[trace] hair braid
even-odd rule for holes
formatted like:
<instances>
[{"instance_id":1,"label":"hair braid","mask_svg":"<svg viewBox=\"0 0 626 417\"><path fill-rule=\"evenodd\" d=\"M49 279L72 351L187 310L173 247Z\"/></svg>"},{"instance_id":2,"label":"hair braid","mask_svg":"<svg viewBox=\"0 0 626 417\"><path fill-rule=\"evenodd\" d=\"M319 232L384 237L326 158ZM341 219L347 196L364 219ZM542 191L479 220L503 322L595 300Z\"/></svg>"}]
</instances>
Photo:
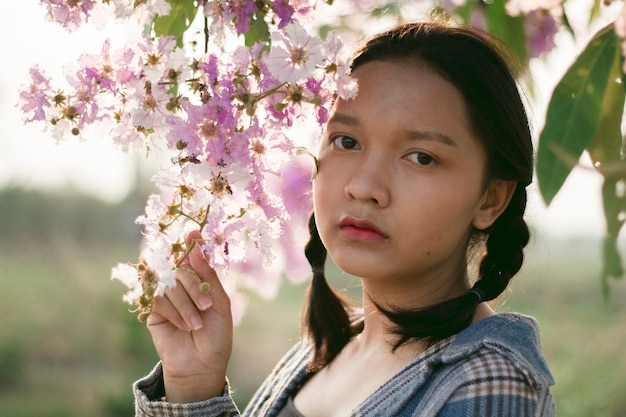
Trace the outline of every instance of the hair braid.
<instances>
[{"instance_id":1,"label":"hair braid","mask_svg":"<svg viewBox=\"0 0 626 417\"><path fill-rule=\"evenodd\" d=\"M315 222L314 214L310 216L309 223L310 239L305 248L305 254L311 266L313 273L313 278L308 290L307 303L304 314L305 328L313 340L315 348L314 358L310 366L310 371L316 371L331 361L341 350L351 338L351 325L347 310L350 306L347 300L329 286L325 277L324 268L327 252L319 236Z\"/></svg>"},{"instance_id":2,"label":"hair braid","mask_svg":"<svg viewBox=\"0 0 626 417\"><path fill-rule=\"evenodd\" d=\"M523 218L523 214L527 203L527 195L524 187L518 184L509 205L492 226L486 244L487 251L481 262L479 270L479 278L472 290L476 292L482 301L494 300L506 289L510 280L521 268L523 261L523 249L529 241L529 230Z\"/></svg>"}]
</instances>

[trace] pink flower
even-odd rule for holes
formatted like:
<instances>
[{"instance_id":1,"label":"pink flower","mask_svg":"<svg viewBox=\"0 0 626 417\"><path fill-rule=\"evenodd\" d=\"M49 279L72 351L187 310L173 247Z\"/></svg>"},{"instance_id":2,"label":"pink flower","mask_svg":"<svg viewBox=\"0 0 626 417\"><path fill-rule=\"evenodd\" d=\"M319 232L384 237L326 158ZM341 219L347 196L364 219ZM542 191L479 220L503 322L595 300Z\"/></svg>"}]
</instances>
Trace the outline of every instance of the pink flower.
<instances>
[{"instance_id":1,"label":"pink flower","mask_svg":"<svg viewBox=\"0 0 626 417\"><path fill-rule=\"evenodd\" d=\"M50 122L54 137L61 139L90 128L100 136L106 136L126 151L149 150L150 155L168 161L153 179L159 193L149 197L144 214L136 220L145 228L141 263L158 276L158 293L175 282L174 268L186 249L183 238L190 229L202 229L202 249L224 280L225 287L231 296L234 313L240 318L246 303L243 291L251 290L268 297L275 295L285 268L293 279L300 281L311 274L302 252L307 236L307 220L310 209L310 168L296 169L288 165L293 152L293 144L287 136L290 126L317 113L317 124L325 123L329 103L334 93L350 95L349 62L341 58L339 41L324 42L310 35L299 22L314 9L311 0L279 0L263 3L252 0L198 0L193 7L203 8L210 21L209 53L192 63L172 37L146 37L115 52L107 40L99 53L82 55L72 68L64 67L70 89L52 91L48 77L36 67L30 70L31 83L20 91L19 105L26 121L45 120ZM146 0L132 3L126 0L41 0L48 8L50 17L69 29L77 27L99 11L93 10L95 3L111 8L119 19L132 17L150 33L154 15L167 15L174 0ZM231 40L244 40L240 34L249 31L252 17L265 19L272 40L234 49ZM135 303L142 291L135 268L126 265L113 268L112 277L125 283L130 289L123 299Z\"/></svg>"},{"instance_id":2,"label":"pink flower","mask_svg":"<svg viewBox=\"0 0 626 417\"><path fill-rule=\"evenodd\" d=\"M278 253L281 253L284 259L284 269L290 281L300 283L310 276L310 267L304 255L304 248L308 238L308 218L313 209L311 176L314 168L314 162L312 158L304 155L293 159L284 165L280 170L280 176L271 179L269 188L283 199L285 209L289 216L289 224L280 236Z\"/></svg>"},{"instance_id":3,"label":"pink flower","mask_svg":"<svg viewBox=\"0 0 626 417\"><path fill-rule=\"evenodd\" d=\"M215 54L208 54L201 60L198 66L204 73L207 80L207 88L213 85L217 82L219 77L218 58Z\"/></svg>"},{"instance_id":4,"label":"pink flower","mask_svg":"<svg viewBox=\"0 0 626 417\"><path fill-rule=\"evenodd\" d=\"M88 21L90 13L95 4L95 0L40 0L41 3L47 5L48 11L48 18L59 23L69 31L71 31L82 25L83 21Z\"/></svg>"},{"instance_id":5,"label":"pink flower","mask_svg":"<svg viewBox=\"0 0 626 417\"><path fill-rule=\"evenodd\" d=\"M137 67L138 62L133 62L134 54L131 48L120 51L116 51L113 56L110 50L110 40L107 39L104 43L100 54L95 55L87 54L82 55L78 60L79 68L77 72L77 78L85 85L90 85L92 90L106 90L111 93L116 95L118 84L123 85L133 78L136 78L135 73L139 71Z\"/></svg>"},{"instance_id":6,"label":"pink flower","mask_svg":"<svg viewBox=\"0 0 626 417\"><path fill-rule=\"evenodd\" d=\"M288 0L276 0L272 2L272 9L279 19L278 29L281 29L293 21L292 16L294 15L295 11L290 1Z\"/></svg>"},{"instance_id":7,"label":"pink flower","mask_svg":"<svg viewBox=\"0 0 626 417\"><path fill-rule=\"evenodd\" d=\"M143 38L145 39L136 46L140 52L140 60L145 78L149 81L155 82L159 82L163 80L169 69L168 62L170 54L174 51L175 45L175 39L171 35L157 38L156 42L149 38Z\"/></svg>"},{"instance_id":8,"label":"pink flower","mask_svg":"<svg viewBox=\"0 0 626 417\"><path fill-rule=\"evenodd\" d=\"M527 36L528 49L531 57L538 57L552 50L555 46L554 38L558 30L556 19L551 13L545 10L539 9L528 13L525 20L525 29Z\"/></svg>"},{"instance_id":9,"label":"pink flower","mask_svg":"<svg viewBox=\"0 0 626 417\"><path fill-rule=\"evenodd\" d=\"M137 88L132 98L134 102L130 112L132 124L141 129L149 130L162 128L166 126L165 121L167 113L166 105L169 101L169 96L166 92L166 88L162 85L146 81L142 84L143 88Z\"/></svg>"},{"instance_id":10,"label":"pink flower","mask_svg":"<svg viewBox=\"0 0 626 417\"><path fill-rule=\"evenodd\" d=\"M284 271L282 262L274 260L271 265L264 265L264 260L259 251L253 245L249 245L246 251L245 261L237 265L231 266L231 274L236 276L241 283L242 289L255 292L263 298L268 300L274 298L278 292L281 282L281 276Z\"/></svg>"},{"instance_id":11,"label":"pink flower","mask_svg":"<svg viewBox=\"0 0 626 417\"><path fill-rule=\"evenodd\" d=\"M250 15L257 10L254 0L232 0L228 2L229 6L229 10L233 16L233 21L236 28L239 33L245 33L248 31L250 23Z\"/></svg>"},{"instance_id":12,"label":"pink flower","mask_svg":"<svg viewBox=\"0 0 626 417\"><path fill-rule=\"evenodd\" d=\"M280 198L274 194L270 192L266 185L261 180L259 177L254 177L253 180L249 184L247 190L250 200L254 202L254 204L262 210L266 218L279 220L282 222L287 221L288 216L285 212L284 207Z\"/></svg>"},{"instance_id":13,"label":"pink flower","mask_svg":"<svg viewBox=\"0 0 626 417\"><path fill-rule=\"evenodd\" d=\"M168 135L170 147L182 146L186 155L196 157L212 166L225 166L230 164L234 161L242 161L242 149L246 149L247 156L247 141L244 145L239 143L242 138L241 134L236 132L236 120L232 113L232 103L221 96L212 96L210 100L204 105L199 106L186 102L181 103L183 109L186 113L187 117L183 119L173 116L168 117L168 123L171 127L171 131Z\"/></svg>"},{"instance_id":14,"label":"pink flower","mask_svg":"<svg viewBox=\"0 0 626 417\"><path fill-rule=\"evenodd\" d=\"M167 115L167 122L170 127L170 131L168 135L168 145L170 149L183 149L186 156L198 156L202 151L202 133L207 131L207 128L202 126L204 122L206 110L203 106L196 106L186 101L180 104L187 115L186 119L171 115Z\"/></svg>"},{"instance_id":15,"label":"pink flower","mask_svg":"<svg viewBox=\"0 0 626 417\"><path fill-rule=\"evenodd\" d=\"M313 78L309 78L306 82L306 86L308 91L312 93L314 97L320 101L317 107L317 120L318 124L322 125L326 123L328 116L328 109L329 108L325 107L330 105L331 98L331 92L322 87L322 82Z\"/></svg>"},{"instance_id":16,"label":"pink flower","mask_svg":"<svg viewBox=\"0 0 626 417\"><path fill-rule=\"evenodd\" d=\"M94 94L85 86L79 86L75 93L67 99L68 106L72 107L75 116L66 118L71 121L73 126L81 128L95 121L98 116L99 118L99 108L94 98Z\"/></svg>"},{"instance_id":17,"label":"pink flower","mask_svg":"<svg viewBox=\"0 0 626 417\"><path fill-rule=\"evenodd\" d=\"M51 106L49 99L55 96L50 86L50 78L41 71L37 65L29 70L31 83L20 91L20 101L18 105L24 114L23 118L25 122L40 121L46 120L46 108Z\"/></svg>"},{"instance_id":18,"label":"pink flower","mask_svg":"<svg viewBox=\"0 0 626 417\"><path fill-rule=\"evenodd\" d=\"M255 165L259 169L275 173L290 159L290 155L293 145L285 135L279 126L274 127L269 123L265 123L261 125L258 119L254 119L245 132L248 138L249 151Z\"/></svg>"},{"instance_id":19,"label":"pink flower","mask_svg":"<svg viewBox=\"0 0 626 417\"><path fill-rule=\"evenodd\" d=\"M208 222L201 232L204 240L202 244L202 248L212 266L218 268L228 271L231 260L229 256L232 248L241 244L241 237L236 236L238 232L245 228L243 219L229 219L222 205L212 205L208 217Z\"/></svg>"}]
</instances>

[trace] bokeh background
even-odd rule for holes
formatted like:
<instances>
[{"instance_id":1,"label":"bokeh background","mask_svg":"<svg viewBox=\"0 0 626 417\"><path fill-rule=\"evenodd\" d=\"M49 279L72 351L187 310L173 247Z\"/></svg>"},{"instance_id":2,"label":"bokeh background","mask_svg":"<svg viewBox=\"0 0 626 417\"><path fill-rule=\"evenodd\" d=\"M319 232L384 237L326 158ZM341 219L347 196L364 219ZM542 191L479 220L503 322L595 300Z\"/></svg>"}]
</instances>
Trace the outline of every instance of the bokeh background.
<instances>
[{"instance_id":1,"label":"bokeh background","mask_svg":"<svg viewBox=\"0 0 626 417\"><path fill-rule=\"evenodd\" d=\"M122 301L123 286L109 279L111 267L120 262L135 261L139 252L140 230L133 220L142 213L147 195L154 191L149 179L156 166L140 156L122 154L105 141L55 143L38 125L23 125L16 107L18 86L26 81L28 68L37 63L61 77L63 64L76 60L81 53L99 51L105 34L87 28L71 35L61 28L45 21L45 9L34 0L9 2L0 16L0 35L4 57L0 66L0 416L132 416L131 382L146 374L157 360L147 331ZM602 298L600 284L603 219L599 195L601 178L590 170L577 168L549 208L532 188L527 218L533 232L523 268L507 294L495 305L499 311L517 311L535 316L542 327L542 344L557 382L553 390L560 416L626 417L626 282L614 280L608 301ZM271 367L299 336L300 311L306 286L284 285L276 300L262 300L251 296L249 309L235 335L235 351L229 368L237 402L242 408ZM544 106L556 81L571 61L557 56L536 65L535 70L541 75L533 104L536 129L540 129ZM330 265L333 283L358 299L358 280L343 275ZM130 29L122 26L106 35L122 41ZM621 240L621 253L626 254L626 244Z\"/></svg>"}]
</instances>

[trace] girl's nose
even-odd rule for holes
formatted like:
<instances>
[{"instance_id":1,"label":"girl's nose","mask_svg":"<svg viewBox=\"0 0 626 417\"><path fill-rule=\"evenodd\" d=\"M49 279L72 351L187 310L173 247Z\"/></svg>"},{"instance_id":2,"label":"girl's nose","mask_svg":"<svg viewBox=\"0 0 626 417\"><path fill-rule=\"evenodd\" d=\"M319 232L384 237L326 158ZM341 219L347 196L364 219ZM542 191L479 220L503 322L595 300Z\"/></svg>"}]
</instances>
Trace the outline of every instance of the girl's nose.
<instances>
[{"instance_id":1,"label":"girl's nose","mask_svg":"<svg viewBox=\"0 0 626 417\"><path fill-rule=\"evenodd\" d=\"M344 190L346 197L350 200L358 200L364 202L371 202L382 208L387 207L389 204L391 195L388 183L391 179L388 172L383 167L385 166L379 158L366 158L361 163L357 163L356 167L349 176Z\"/></svg>"}]
</instances>

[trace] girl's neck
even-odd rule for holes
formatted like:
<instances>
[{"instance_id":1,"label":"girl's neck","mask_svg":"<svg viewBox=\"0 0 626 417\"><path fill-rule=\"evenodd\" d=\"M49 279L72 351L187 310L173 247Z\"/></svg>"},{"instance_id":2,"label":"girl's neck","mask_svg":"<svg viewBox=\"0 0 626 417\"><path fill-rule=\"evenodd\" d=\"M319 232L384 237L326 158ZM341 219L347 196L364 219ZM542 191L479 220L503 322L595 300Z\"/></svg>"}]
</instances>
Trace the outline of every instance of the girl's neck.
<instances>
[{"instance_id":1,"label":"girl's neck","mask_svg":"<svg viewBox=\"0 0 626 417\"><path fill-rule=\"evenodd\" d=\"M425 277L418 279L412 277L404 279L379 279L362 278L363 300L363 308L372 312L377 310L376 305L392 309L398 308L410 310L426 308L464 294L472 287L466 269L460 269L448 274L449 278L444 278L440 276L430 277Z\"/></svg>"},{"instance_id":2,"label":"girl's neck","mask_svg":"<svg viewBox=\"0 0 626 417\"><path fill-rule=\"evenodd\" d=\"M410 286L392 285L388 282L374 282L363 279L363 298L364 326L359 338L363 342L375 345L380 344L393 345L396 336L390 330L394 324L378 309L377 305L387 309L394 310L398 308L411 310L425 308L464 294L471 288L466 272L461 280L457 278L449 281L436 287L430 286L427 282L422 285L416 284Z\"/></svg>"},{"instance_id":3,"label":"girl's neck","mask_svg":"<svg viewBox=\"0 0 626 417\"><path fill-rule=\"evenodd\" d=\"M354 339L362 348L383 349L390 349L395 343L397 336L391 331L393 324L376 306L364 291L363 302L363 330ZM484 302L477 305L472 319L472 323L497 314L488 303ZM414 354L416 350L420 351L425 348L421 342L408 343L406 348Z\"/></svg>"}]
</instances>

